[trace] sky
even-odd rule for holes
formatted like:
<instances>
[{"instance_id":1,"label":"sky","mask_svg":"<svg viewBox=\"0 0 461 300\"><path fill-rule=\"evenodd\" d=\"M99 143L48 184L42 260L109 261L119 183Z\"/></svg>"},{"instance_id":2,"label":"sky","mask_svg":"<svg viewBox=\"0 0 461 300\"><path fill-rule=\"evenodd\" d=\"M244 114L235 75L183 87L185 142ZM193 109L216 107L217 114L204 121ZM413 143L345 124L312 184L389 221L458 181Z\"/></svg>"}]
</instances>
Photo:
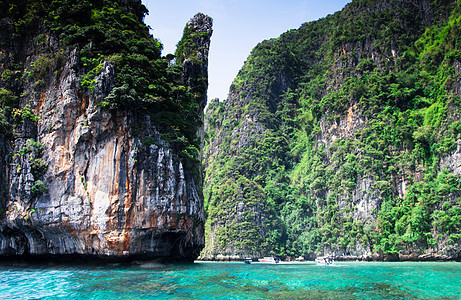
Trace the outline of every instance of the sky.
<instances>
[{"instance_id":1,"label":"sky","mask_svg":"<svg viewBox=\"0 0 461 300\"><path fill-rule=\"evenodd\" d=\"M198 0L142 0L150 12L145 19L145 23L151 27L151 33L164 44L162 55L175 52L177 42L181 39L184 27L189 19L199 12L206 14L213 18L213 34L211 40L209 59L209 77L208 100L218 98L222 100L226 99L230 85L252 50L258 43L264 40L277 37L288 30L299 28L303 23L319 19L342 9L350 0Z\"/></svg>"}]
</instances>

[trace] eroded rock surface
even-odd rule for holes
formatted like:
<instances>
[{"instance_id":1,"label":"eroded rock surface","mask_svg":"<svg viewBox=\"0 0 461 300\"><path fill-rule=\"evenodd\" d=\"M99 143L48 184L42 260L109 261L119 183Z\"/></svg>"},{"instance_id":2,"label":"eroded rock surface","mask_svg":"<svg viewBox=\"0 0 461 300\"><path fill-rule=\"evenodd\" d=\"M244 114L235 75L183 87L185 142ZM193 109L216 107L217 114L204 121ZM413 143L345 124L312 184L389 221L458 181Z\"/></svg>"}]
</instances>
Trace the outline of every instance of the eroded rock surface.
<instances>
[{"instance_id":1,"label":"eroded rock surface","mask_svg":"<svg viewBox=\"0 0 461 300\"><path fill-rule=\"evenodd\" d=\"M32 82L25 82L23 94L30 94L20 99L23 106L30 104L37 118L36 122L26 121L16 134L8 150L3 142L0 146L1 159L2 215L0 223L0 256L47 255L84 255L117 258L142 258L195 259L204 245L204 225L205 219L200 178L191 174L198 172L185 166L184 162L168 142L164 141L156 126L156 120L149 116L124 109L109 110L100 108L100 104L115 86L116 72L111 62L104 62L100 73L95 76L95 89L83 92L80 83L82 69L77 49L67 49L63 66L46 84L46 88L36 97ZM194 26L200 18L204 33L195 42L200 57L194 60L196 70L191 73L188 59L184 63L184 78L192 82L198 73L205 86L200 92L198 107L202 110L206 102L207 72L207 57L210 43L212 20L200 14L191 19L187 26ZM22 49L4 47L2 54L13 56L15 51L24 52L26 66L43 54L27 48L27 42ZM147 132L142 133L156 141L147 144L133 131L140 122ZM39 194L34 172L39 162L44 171L40 177L45 189ZM6 138L0 134L0 140Z\"/></svg>"}]
</instances>

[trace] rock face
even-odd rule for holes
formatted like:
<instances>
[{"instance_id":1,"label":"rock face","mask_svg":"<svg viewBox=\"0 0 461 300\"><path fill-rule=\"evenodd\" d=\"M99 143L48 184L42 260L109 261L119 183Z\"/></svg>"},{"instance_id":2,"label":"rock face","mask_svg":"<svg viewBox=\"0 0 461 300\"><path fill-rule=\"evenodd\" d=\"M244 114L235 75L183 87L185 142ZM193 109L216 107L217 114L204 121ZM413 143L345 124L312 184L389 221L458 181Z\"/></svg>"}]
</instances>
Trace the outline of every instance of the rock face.
<instances>
[{"instance_id":1,"label":"rock face","mask_svg":"<svg viewBox=\"0 0 461 300\"><path fill-rule=\"evenodd\" d=\"M116 84L117 73L111 61L103 61L94 79L94 88L86 91L80 86L84 69L77 49L69 48L62 55L62 66L45 81L45 87L38 92L31 82L26 80L21 87L21 107L28 105L34 117L27 119L16 128L10 144L4 134L0 135L0 173L1 187L0 256L41 256L80 255L121 259L140 259L195 259L204 245L204 212L200 178L194 175L198 170L192 169L169 142L164 140L155 120L150 115L127 109L103 109L100 105ZM199 14L188 23L187 28L192 28L201 34L192 51L198 52L200 57L194 61L201 71L190 71L189 56L185 55L183 71L186 87L194 88L191 82L198 76L205 86L197 94L197 114L202 114L206 103L207 61L212 22L210 18ZM2 44L2 65L11 64L11 57L21 55L26 71L32 62L45 55L32 46L30 41L12 45ZM151 142L146 143L136 131L137 124L142 124L143 136L149 136ZM60 41L51 35L49 43L58 45ZM32 38L47 32L40 29ZM202 27L195 26L199 19Z\"/></svg>"},{"instance_id":2,"label":"rock face","mask_svg":"<svg viewBox=\"0 0 461 300\"><path fill-rule=\"evenodd\" d=\"M336 255L344 258L379 259L460 259L461 217L459 154L460 135L458 130L460 89L459 39L454 36L459 32L460 1L357 1L350 3L341 11L314 22L303 24L298 30L291 30L277 38L262 42L254 49L231 86L228 99L211 102L206 113L205 179L204 183L205 205L207 213L206 246L201 256L208 259L237 259L274 255L290 258L301 256Z\"/></svg>"}]
</instances>

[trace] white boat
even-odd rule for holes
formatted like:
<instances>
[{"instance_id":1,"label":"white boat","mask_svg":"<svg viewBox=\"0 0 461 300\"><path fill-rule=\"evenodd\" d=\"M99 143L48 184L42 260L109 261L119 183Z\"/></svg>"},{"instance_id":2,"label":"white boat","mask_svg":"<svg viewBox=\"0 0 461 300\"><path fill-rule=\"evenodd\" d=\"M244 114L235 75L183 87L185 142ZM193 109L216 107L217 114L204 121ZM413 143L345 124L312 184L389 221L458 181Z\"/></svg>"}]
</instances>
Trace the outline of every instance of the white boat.
<instances>
[{"instance_id":1,"label":"white boat","mask_svg":"<svg viewBox=\"0 0 461 300\"><path fill-rule=\"evenodd\" d=\"M266 257L258 259L259 262L264 263L279 263L280 261L280 259L279 258L269 257Z\"/></svg>"},{"instance_id":2,"label":"white boat","mask_svg":"<svg viewBox=\"0 0 461 300\"><path fill-rule=\"evenodd\" d=\"M334 265L334 259L331 257L326 256L324 257L317 257L315 260L316 264L319 265Z\"/></svg>"}]
</instances>

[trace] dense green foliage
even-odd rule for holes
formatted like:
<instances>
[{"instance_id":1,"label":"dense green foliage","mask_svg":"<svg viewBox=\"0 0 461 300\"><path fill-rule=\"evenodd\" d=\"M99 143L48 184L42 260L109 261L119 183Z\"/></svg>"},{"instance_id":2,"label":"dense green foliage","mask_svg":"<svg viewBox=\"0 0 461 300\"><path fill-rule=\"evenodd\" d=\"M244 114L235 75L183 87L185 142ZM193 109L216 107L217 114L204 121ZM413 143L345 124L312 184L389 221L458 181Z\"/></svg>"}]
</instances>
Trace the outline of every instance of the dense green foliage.
<instances>
[{"instance_id":1,"label":"dense green foliage","mask_svg":"<svg viewBox=\"0 0 461 300\"><path fill-rule=\"evenodd\" d=\"M2 76L2 82L6 89L2 91L2 104L0 114L0 126L4 131L9 127L8 120L12 121L13 109L20 109L10 98L15 96L18 101L22 82L27 79L33 80L36 90L40 91L48 87L52 77L59 74L69 49L76 49L79 60L79 66L83 72L80 76L80 83L83 91L90 95L94 93L98 77L103 70L105 61L114 65L116 77L115 86L104 99L100 99L98 105L103 108L112 110L119 109L129 110L137 114L150 115L165 140L189 161L196 163L200 142L196 135L197 128L201 125L200 115L197 109L197 91L191 91L191 87L182 81L182 64L170 64L166 58L161 56L162 44L150 35L148 26L142 22L147 10L140 0L116 1L108 0L84 1L58 0L42 0L38 1L22 0L17 1L3 0L0 3L1 13L0 18L10 25L13 41L27 41L31 36L35 42L37 57L27 66L22 57L13 57L13 61L5 66ZM144 136L143 124L134 124L135 131L147 144L154 140L149 136ZM11 105L5 106L8 100Z\"/></svg>"},{"instance_id":2,"label":"dense green foliage","mask_svg":"<svg viewBox=\"0 0 461 300\"><path fill-rule=\"evenodd\" d=\"M461 131L459 82L461 63L461 1L354 1L342 11L288 32L276 39L262 42L254 49L232 85L229 99L223 103L213 102L207 111L207 128L205 198L208 217L206 254L274 254L284 256L294 256L327 253L345 254L366 253L391 255L413 252L421 254L428 249L441 250L458 249L461 244L461 204L459 171L443 160L457 148Z\"/></svg>"}]
</instances>

